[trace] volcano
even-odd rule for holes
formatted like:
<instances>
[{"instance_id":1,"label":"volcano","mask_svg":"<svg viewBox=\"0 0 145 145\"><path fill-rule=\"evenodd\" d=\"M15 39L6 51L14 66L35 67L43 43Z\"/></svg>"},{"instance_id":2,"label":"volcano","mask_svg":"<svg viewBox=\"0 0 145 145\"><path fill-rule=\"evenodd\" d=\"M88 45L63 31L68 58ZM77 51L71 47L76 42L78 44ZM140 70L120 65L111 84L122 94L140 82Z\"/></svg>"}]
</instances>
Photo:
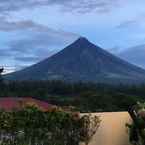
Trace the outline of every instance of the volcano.
<instances>
[{"instance_id":1,"label":"volcano","mask_svg":"<svg viewBox=\"0 0 145 145\"><path fill-rule=\"evenodd\" d=\"M34 65L26 68L20 71L19 71L9 74L8 74L4 77L9 80L54 80L73 81L73 82L80 81L84 82L107 83L113 83L117 84L122 83L141 83L145 82L145 70L141 68L127 62L113 55L100 47L93 44L83 37L80 37L80 38L70 45L65 48L61 51L54 55Z\"/></svg>"}]
</instances>

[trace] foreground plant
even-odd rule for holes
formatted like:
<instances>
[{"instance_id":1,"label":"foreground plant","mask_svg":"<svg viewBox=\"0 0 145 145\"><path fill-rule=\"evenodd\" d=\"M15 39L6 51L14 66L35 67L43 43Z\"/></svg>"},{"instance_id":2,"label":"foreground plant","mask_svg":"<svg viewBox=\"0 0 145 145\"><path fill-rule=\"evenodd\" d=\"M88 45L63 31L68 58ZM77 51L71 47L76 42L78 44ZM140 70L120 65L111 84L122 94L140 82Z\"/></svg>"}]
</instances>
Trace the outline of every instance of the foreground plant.
<instances>
[{"instance_id":1,"label":"foreground plant","mask_svg":"<svg viewBox=\"0 0 145 145\"><path fill-rule=\"evenodd\" d=\"M129 110L129 112L133 120L133 123L131 124L127 124L128 129L129 127L130 142L135 145L145 145L145 103L139 103L139 102Z\"/></svg>"},{"instance_id":2,"label":"foreground plant","mask_svg":"<svg viewBox=\"0 0 145 145\"><path fill-rule=\"evenodd\" d=\"M70 113L63 111L60 109L52 109L46 112L44 112L38 108L34 106L27 106L20 110L14 110L10 112L2 111L1 109L0 114L0 145L79 145L80 142L84 142L87 145L92 137L96 132L100 124L100 120L99 117L95 116L87 115L81 117L79 113Z\"/></svg>"}]
</instances>

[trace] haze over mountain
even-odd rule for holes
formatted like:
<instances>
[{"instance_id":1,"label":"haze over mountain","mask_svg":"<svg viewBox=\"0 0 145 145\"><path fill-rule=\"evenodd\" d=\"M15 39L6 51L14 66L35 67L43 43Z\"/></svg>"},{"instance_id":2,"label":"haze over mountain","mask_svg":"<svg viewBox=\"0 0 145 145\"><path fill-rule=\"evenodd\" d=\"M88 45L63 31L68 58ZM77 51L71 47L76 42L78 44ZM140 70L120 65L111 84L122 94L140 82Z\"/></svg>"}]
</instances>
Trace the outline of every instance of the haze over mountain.
<instances>
[{"instance_id":1,"label":"haze over mountain","mask_svg":"<svg viewBox=\"0 0 145 145\"><path fill-rule=\"evenodd\" d=\"M117 55L126 60L129 62L130 62L141 67L145 69L145 45L138 45L138 46L127 48L129 49L126 49L118 54Z\"/></svg>"},{"instance_id":2,"label":"haze over mountain","mask_svg":"<svg viewBox=\"0 0 145 145\"><path fill-rule=\"evenodd\" d=\"M12 73L5 76L7 79L14 80L53 80L78 81L89 81L93 82L110 83L140 83L145 82L145 70L144 70L125 61L115 56L101 48L93 44L83 37L80 37L80 38L70 45L65 48L61 51L54 55L34 65L24 69L23 70Z\"/></svg>"}]
</instances>

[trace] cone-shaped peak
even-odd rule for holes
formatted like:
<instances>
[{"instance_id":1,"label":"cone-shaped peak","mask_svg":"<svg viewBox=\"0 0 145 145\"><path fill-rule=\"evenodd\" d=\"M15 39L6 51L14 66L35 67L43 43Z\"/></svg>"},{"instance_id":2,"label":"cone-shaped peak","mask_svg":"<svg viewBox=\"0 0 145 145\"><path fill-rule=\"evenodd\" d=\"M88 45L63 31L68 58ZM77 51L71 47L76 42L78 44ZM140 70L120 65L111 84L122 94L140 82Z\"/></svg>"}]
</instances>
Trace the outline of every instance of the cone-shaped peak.
<instances>
[{"instance_id":1,"label":"cone-shaped peak","mask_svg":"<svg viewBox=\"0 0 145 145\"><path fill-rule=\"evenodd\" d=\"M90 43L87 38L83 37L79 37L75 42L76 43L87 43L85 42L89 43L88 42Z\"/></svg>"},{"instance_id":2,"label":"cone-shaped peak","mask_svg":"<svg viewBox=\"0 0 145 145\"><path fill-rule=\"evenodd\" d=\"M67 54L67 56L71 54L72 56L72 52L75 56L78 55L79 55L85 51L91 52L92 53L96 52L98 47L94 44L90 42L87 38L83 37L81 37L76 40L71 44L66 47L61 51L59 51L61 52L57 54L60 54L65 53L66 56Z\"/></svg>"},{"instance_id":3,"label":"cone-shaped peak","mask_svg":"<svg viewBox=\"0 0 145 145\"><path fill-rule=\"evenodd\" d=\"M72 49L72 47L75 48L79 48L83 49L88 48L97 47L95 45L91 43L88 39L84 37L79 37L81 38L78 38L75 42L70 45L71 47Z\"/></svg>"},{"instance_id":4,"label":"cone-shaped peak","mask_svg":"<svg viewBox=\"0 0 145 145\"><path fill-rule=\"evenodd\" d=\"M67 49L71 49L77 51L75 50L80 51L76 53L79 53L87 49L89 51L93 50L94 51L95 50L96 52L96 48L100 48L99 47L92 43L86 38L85 37L81 37L77 39L77 40L67 47L65 48Z\"/></svg>"}]
</instances>

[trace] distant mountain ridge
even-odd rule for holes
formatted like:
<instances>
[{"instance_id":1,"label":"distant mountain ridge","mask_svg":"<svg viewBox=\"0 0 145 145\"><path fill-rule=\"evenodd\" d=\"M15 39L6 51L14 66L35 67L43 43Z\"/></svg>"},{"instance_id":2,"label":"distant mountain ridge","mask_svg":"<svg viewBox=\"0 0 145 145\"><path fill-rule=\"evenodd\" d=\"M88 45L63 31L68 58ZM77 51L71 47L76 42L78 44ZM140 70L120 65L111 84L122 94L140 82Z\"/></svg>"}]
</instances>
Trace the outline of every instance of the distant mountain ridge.
<instances>
[{"instance_id":1,"label":"distant mountain ridge","mask_svg":"<svg viewBox=\"0 0 145 145\"><path fill-rule=\"evenodd\" d=\"M65 48L61 51L54 55L34 65L19 71L6 75L5 78L11 80L55 80L74 81L78 81L102 83L140 83L145 82L145 70L129 63L115 56L101 48L93 44L83 37L80 37L80 38L70 45Z\"/></svg>"},{"instance_id":2,"label":"distant mountain ridge","mask_svg":"<svg viewBox=\"0 0 145 145\"><path fill-rule=\"evenodd\" d=\"M128 48L123 51L121 51L120 53L116 54L123 59L125 59L125 60L130 62L141 67L145 69L145 43L144 45L140 45L133 47Z\"/></svg>"}]
</instances>

